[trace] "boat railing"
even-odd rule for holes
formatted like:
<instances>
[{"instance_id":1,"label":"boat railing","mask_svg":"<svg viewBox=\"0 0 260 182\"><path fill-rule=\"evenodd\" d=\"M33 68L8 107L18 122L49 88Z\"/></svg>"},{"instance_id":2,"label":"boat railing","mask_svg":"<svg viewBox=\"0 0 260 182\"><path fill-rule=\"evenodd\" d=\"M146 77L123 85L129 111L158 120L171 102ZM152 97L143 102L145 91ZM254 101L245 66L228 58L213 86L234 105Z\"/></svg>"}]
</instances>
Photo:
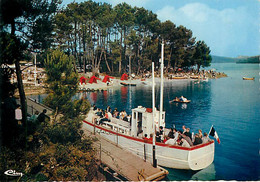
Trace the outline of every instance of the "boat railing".
<instances>
[{"instance_id":1,"label":"boat railing","mask_svg":"<svg viewBox=\"0 0 260 182\"><path fill-rule=\"evenodd\" d=\"M120 133L128 135L130 134L130 129L119 125L111 122L104 122L100 125L102 126L109 129L117 132Z\"/></svg>"}]
</instances>

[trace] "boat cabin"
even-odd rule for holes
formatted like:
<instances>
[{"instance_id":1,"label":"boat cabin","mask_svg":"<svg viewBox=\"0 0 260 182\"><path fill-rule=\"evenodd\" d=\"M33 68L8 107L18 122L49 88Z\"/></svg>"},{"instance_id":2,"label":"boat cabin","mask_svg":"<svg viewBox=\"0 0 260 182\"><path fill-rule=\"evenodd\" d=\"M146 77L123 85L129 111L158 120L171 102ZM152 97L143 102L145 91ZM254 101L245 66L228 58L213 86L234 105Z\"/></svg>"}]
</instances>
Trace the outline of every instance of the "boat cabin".
<instances>
[{"instance_id":1,"label":"boat cabin","mask_svg":"<svg viewBox=\"0 0 260 182\"><path fill-rule=\"evenodd\" d=\"M136 137L137 137L140 132L143 131L143 134L147 134L149 138L150 133L151 134L154 133L153 128L153 113L151 108L146 108L141 106L137 106L139 107L132 109L131 131L131 136ZM164 112L163 110L161 123L159 123L159 119L160 113L155 107L155 115L154 117L156 130L159 130L159 126L162 126L164 129L165 127L165 110Z\"/></svg>"}]
</instances>

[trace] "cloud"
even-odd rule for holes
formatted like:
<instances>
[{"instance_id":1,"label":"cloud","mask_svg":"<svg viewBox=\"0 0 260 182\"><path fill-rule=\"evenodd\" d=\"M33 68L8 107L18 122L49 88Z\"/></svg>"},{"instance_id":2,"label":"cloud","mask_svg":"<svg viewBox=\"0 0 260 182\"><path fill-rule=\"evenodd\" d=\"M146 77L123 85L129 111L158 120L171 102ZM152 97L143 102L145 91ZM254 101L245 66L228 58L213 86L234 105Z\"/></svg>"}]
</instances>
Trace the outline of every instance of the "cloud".
<instances>
[{"instance_id":1,"label":"cloud","mask_svg":"<svg viewBox=\"0 0 260 182\"><path fill-rule=\"evenodd\" d=\"M221 10L211 8L205 4L199 3L191 3L183 6L177 9L173 6L167 6L157 11L158 18L162 21L170 20L177 25L183 25L193 31L193 36L197 37L197 40L204 40L211 49L213 54L217 55L234 56L243 54L242 47L248 44L249 40L251 39L252 33L257 30L258 26L256 19L250 16L245 7L239 7L232 9L228 8Z\"/></svg>"}]
</instances>

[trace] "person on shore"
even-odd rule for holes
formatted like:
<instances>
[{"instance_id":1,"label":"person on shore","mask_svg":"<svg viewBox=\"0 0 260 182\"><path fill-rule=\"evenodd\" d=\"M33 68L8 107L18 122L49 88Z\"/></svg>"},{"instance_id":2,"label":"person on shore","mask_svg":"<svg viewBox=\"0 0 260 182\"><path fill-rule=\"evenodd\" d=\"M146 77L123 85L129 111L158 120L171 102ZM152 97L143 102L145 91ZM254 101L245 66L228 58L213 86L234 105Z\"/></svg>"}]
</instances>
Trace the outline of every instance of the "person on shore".
<instances>
[{"instance_id":1,"label":"person on shore","mask_svg":"<svg viewBox=\"0 0 260 182\"><path fill-rule=\"evenodd\" d=\"M36 112L29 118L29 122L30 121L34 123L36 122L38 117L39 113L38 111L34 111Z\"/></svg>"},{"instance_id":2,"label":"person on shore","mask_svg":"<svg viewBox=\"0 0 260 182\"><path fill-rule=\"evenodd\" d=\"M47 111L45 108L42 112L42 114L41 112L37 118L38 122L41 123L45 123L46 115Z\"/></svg>"}]
</instances>

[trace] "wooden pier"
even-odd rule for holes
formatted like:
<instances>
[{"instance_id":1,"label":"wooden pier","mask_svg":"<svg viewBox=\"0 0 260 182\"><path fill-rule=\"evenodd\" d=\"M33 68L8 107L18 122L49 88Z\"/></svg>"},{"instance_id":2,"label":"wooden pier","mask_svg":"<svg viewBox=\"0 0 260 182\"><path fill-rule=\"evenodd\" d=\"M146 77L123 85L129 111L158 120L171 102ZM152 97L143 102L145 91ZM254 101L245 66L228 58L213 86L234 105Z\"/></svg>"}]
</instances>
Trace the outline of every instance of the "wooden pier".
<instances>
[{"instance_id":1,"label":"wooden pier","mask_svg":"<svg viewBox=\"0 0 260 182\"><path fill-rule=\"evenodd\" d=\"M98 138L98 141L94 142L94 146L96 150L100 152L100 159L102 164L106 166L105 170L111 169L109 170L115 171L113 175L117 177L121 176L130 181L155 181L163 179L168 175L168 171L160 167L154 168L150 162L146 161L146 162L141 158L126 150L112 142L104 138L98 134L95 135L89 131L84 127L85 123L83 123L83 129L86 135L89 136Z\"/></svg>"},{"instance_id":2,"label":"wooden pier","mask_svg":"<svg viewBox=\"0 0 260 182\"><path fill-rule=\"evenodd\" d=\"M34 111L38 111L40 114L45 108L47 111L46 116L50 117L51 113L52 115L53 109L50 108L40 103L35 101L34 99L28 97L26 98L27 106L27 113L30 115L32 115L36 112ZM17 103L20 103L20 99L17 99Z\"/></svg>"}]
</instances>

